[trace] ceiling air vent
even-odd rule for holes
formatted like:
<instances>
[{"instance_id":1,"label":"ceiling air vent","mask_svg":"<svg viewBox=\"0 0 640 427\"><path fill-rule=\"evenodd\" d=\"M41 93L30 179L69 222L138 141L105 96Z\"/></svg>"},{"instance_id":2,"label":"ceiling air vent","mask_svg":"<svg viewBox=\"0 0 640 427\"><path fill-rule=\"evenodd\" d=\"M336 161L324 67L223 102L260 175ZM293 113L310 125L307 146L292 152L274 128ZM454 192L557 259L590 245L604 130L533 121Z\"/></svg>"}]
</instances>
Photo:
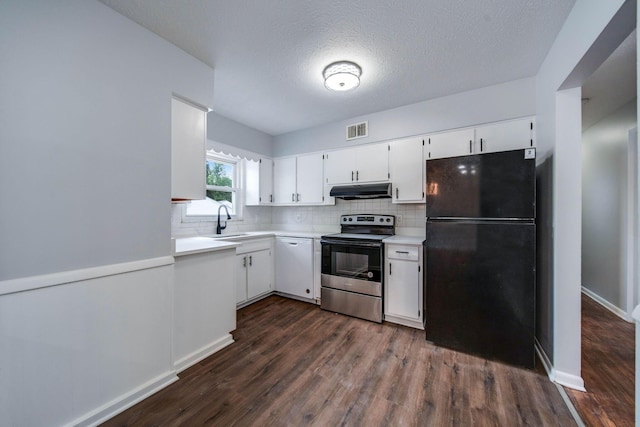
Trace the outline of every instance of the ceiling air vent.
<instances>
[{"instance_id":1,"label":"ceiling air vent","mask_svg":"<svg viewBox=\"0 0 640 427\"><path fill-rule=\"evenodd\" d=\"M346 131L346 140L351 140L359 138L368 137L368 121L363 122L347 126Z\"/></svg>"}]
</instances>

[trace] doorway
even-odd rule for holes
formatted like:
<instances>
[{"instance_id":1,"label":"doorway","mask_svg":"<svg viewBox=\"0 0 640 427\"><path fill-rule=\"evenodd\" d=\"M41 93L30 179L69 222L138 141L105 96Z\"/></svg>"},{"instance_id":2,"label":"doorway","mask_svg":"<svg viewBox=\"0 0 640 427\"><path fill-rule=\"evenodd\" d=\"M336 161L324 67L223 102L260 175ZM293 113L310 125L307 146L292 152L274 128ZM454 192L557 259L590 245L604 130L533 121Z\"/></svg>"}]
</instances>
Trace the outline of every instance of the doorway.
<instances>
[{"instance_id":1,"label":"doorway","mask_svg":"<svg viewBox=\"0 0 640 427\"><path fill-rule=\"evenodd\" d=\"M582 299L581 327L582 333L582 374L587 392L569 391L569 395L581 417L589 425L607 420L614 425L633 425L635 355L634 330L630 313L638 302L635 271L637 217L637 163L636 34L634 30L595 72L582 84Z\"/></svg>"}]
</instances>

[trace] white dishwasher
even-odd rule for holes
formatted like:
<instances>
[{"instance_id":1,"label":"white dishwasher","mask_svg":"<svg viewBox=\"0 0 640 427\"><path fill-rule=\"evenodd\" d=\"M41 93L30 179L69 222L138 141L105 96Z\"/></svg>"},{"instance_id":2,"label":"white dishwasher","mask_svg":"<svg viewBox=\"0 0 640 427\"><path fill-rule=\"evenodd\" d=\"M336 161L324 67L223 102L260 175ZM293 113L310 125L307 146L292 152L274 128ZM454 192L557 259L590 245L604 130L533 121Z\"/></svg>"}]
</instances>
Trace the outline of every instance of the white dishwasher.
<instances>
[{"instance_id":1,"label":"white dishwasher","mask_svg":"<svg viewBox=\"0 0 640 427\"><path fill-rule=\"evenodd\" d=\"M276 291L293 296L311 300L315 298L314 292L313 259L313 239L309 238L281 237L276 237L275 253L276 255L276 266L275 273Z\"/></svg>"}]
</instances>

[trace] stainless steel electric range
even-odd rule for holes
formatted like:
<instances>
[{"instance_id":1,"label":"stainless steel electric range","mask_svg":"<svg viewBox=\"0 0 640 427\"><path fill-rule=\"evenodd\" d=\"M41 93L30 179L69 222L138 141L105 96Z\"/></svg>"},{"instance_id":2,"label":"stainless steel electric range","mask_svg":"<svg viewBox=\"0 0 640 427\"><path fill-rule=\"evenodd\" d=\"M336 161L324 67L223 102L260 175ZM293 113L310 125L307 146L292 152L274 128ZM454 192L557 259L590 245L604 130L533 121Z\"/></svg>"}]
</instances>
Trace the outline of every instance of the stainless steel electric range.
<instances>
[{"instance_id":1,"label":"stainless steel electric range","mask_svg":"<svg viewBox=\"0 0 640 427\"><path fill-rule=\"evenodd\" d=\"M323 236L321 240L322 250L321 283L321 308L327 310L381 323L383 306L382 302L384 274L383 267L384 252L383 239L395 234L395 217L390 215L376 215L361 214L357 215L342 215L340 220L341 226L341 233Z\"/></svg>"}]
</instances>

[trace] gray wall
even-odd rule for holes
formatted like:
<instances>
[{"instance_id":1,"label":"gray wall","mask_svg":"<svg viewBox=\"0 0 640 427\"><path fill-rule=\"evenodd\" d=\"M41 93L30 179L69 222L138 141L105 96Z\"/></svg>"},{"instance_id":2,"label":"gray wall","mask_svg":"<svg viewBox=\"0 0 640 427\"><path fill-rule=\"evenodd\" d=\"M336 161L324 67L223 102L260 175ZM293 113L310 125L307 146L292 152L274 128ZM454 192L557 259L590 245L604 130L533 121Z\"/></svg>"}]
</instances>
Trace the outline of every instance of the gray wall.
<instances>
[{"instance_id":1,"label":"gray wall","mask_svg":"<svg viewBox=\"0 0 640 427\"><path fill-rule=\"evenodd\" d=\"M583 132L582 149L582 285L624 312L627 308L626 279L626 238L629 232L627 228L627 183L628 131L636 126L636 99Z\"/></svg>"},{"instance_id":2,"label":"gray wall","mask_svg":"<svg viewBox=\"0 0 640 427\"><path fill-rule=\"evenodd\" d=\"M170 135L171 95L175 93L205 106L212 105L214 73L212 69L97 1L73 0L51 2L47 0L0 1L0 212L0 280L24 277L170 255L170 190Z\"/></svg>"},{"instance_id":3,"label":"gray wall","mask_svg":"<svg viewBox=\"0 0 640 427\"><path fill-rule=\"evenodd\" d=\"M272 136L222 116L212 111L208 114L207 121L207 135L209 140L241 148L245 150L263 155L267 157L272 157L273 147L273 140Z\"/></svg>"},{"instance_id":4,"label":"gray wall","mask_svg":"<svg viewBox=\"0 0 640 427\"><path fill-rule=\"evenodd\" d=\"M541 67L536 77L537 156L540 161L553 157L550 181L553 191L544 197L550 197L552 202L547 204L543 215L552 221L552 226L538 231L545 233L544 240L553 246L545 247L552 252L544 254L543 260L551 261L545 268L546 275L540 278L546 289L551 290L552 298L537 302L545 305L541 310L553 312L553 323L548 325L550 329L536 331L538 340L553 364L551 379L570 387L580 388L584 385L581 376L580 290L581 192L580 129L580 85L609 55L629 33L617 18L625 15L635 24L635 12L622 7L636 2L620 0L601 2L586 0L577 0Z\"/></svg>"},{"instance_id":5,"label":"gray wall","mask_svg":"<svg viewBox=\"0 0 640 427\"><path fill-rule=\"evenodd\" d=\"M317 151L324 149L337 149L353 145L383 141L509 119L535 115L535 78L528 78L426 101L372 114L286 134L275 136L273 151L274 157ZM369 137L345 142L346 125L366 120L369 122Z\"/></svg>"},{"instance_id":6,"label":"gray wall","mask_svg":"<svg viewBox=\"0 0 640 427\"><path fill-rule=\"evenodd\" d=\"M553 156L548 156L536 169L536 305L536 338L546 353L550 361L553 362L554 338L553 326L554 322L553 302L554 298L553 281L553 208Z\"/></svg>"}]
</instances>

